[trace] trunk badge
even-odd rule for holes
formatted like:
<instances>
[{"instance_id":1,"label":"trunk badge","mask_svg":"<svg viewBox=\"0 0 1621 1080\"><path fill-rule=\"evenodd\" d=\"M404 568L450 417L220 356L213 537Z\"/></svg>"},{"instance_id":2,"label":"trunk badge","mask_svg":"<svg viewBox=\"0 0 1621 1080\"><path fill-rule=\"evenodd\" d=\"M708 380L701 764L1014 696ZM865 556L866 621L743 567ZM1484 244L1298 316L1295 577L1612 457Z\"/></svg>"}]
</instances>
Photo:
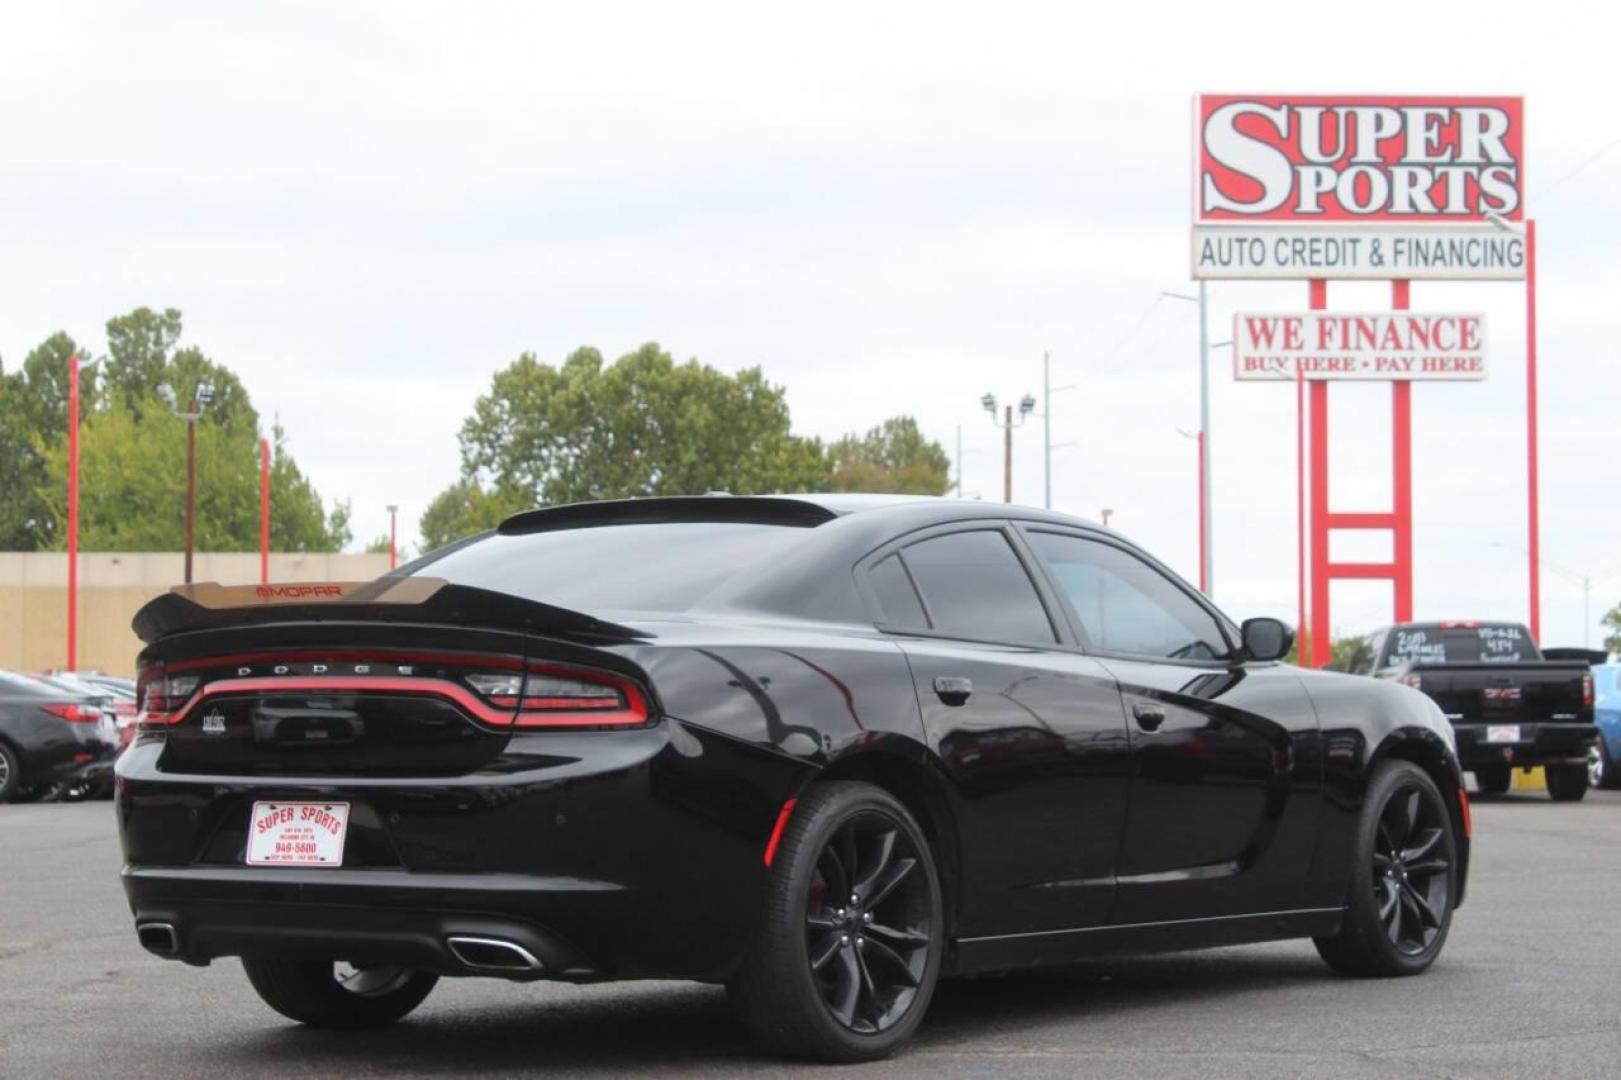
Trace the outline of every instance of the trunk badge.
<instances>
[{"instance_id":1,"label":"trunk badge","mask_svg":"<svg viewBox=\"0 0 1621 1080\"><path fill-rule=\"evenodd\" d=\"M226 730L225 717L222 712L215 710L204 715L202 721L202 729L205 734L224 734Z\"/></svg>"}]
</instances>

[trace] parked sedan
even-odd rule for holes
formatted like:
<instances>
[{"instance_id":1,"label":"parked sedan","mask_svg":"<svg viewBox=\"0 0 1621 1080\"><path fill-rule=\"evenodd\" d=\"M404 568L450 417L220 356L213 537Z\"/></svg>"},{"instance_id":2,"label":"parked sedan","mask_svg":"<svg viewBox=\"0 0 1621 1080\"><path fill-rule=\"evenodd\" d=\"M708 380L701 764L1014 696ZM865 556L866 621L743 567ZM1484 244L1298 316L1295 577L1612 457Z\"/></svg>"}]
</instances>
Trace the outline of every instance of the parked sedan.
<instances>
[{"instance_id":1,"label":"parked sedan","mask_svg":"<svg viewBox=\"0 0 1621 1080\"><path fill-rule=\"evenodd\" d=\"M1067 962L1109 950L1176 949L1310 936L1333 969L1357 975L1415 975L1439 955L1465 888L1470 821L1449 725L1431 700L1402 685L1282 666L1291 632L1272 618L1236 624L1161 564L1117 534L1058 514L1001 505L902 497L823 496L799 498L663 498L536 509L370 583L178 587L137 614L143 711L136 742L118 763L123 876L139 941L154 954L195 964L236 956L269 1006L307 1025L354 1027L392 1023L418 1006L442 975L581 981L669 977L726 983L741 1019L766 1050L838 1062L882 1057L914 1033L940 976Z\"/></svg>"},{"instance_id":2,"label":"parked sedan","mask_svg":"<svg viewBox=\"0 0 1621 1080\"><path fill-rule=\"evenodd\" d=\"M111 766L117 751L117 737L111 716L95 695L39 677L0 672L0 802L30 801L54 790L101 785L111 780Z\"/></svg>"}]
</instances>

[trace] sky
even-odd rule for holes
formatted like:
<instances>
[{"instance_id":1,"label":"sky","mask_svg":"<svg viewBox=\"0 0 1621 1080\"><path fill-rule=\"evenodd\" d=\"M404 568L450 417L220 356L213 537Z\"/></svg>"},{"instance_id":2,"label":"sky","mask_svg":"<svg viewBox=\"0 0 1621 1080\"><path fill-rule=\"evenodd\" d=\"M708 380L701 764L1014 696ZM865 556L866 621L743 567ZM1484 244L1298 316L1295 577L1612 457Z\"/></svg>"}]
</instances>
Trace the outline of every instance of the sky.
<instances>
[{"instance_id":1,"label":"sky","mask_svg":"<svg viewBox=\"0 0 1621 1080\"><path fill-rule=\"evenodd\" d=\"M1598 642L1600 612L1621 600L1621 501L1613 493L1621 273L1621 73L1612 48L1621 19L1590 3L1155 4L689 3L6 4L0 35L0 358L10 365L59 328L101 351L106 318L141 305L182 309L187 342L236 370L324 496L351 500L357 545L385 532L391 502L413 547L419 513L459 473L457 430L495 371L528 350L553 363L585 343L615 357L649 341L731 372L755 364L786 389L796 432L834 438L906 412L955 457L960 427L964 494L1001 497L1001 439L978 400L1041 394L1043 353L1051 356L1054 507L1111 524L1196 579L1196 445L1178 432L1198 428L1197 307L1159 294L1188 290L1191 99L1201 92L1524 94L1528 212L1538 220L1545 642ZM1519 283L1414 283L1413 307L1486 312L1490 377L1479 382L1414 388L1415 606L1418 618L1524 618L1527 611L1524 300ZM1218 352L1212 361L1213 596L1233 616L1296 612L1294 388L1233 382ZM1389 499L1389 389L1338 384L1331 393L1331 498L1334 510L1386 510ZM1305 308L1305 283L1211 283L1211 340L1229 338L1233 311ZM1332 593L1335 631L1363 632L1391 619L1388 583L1339 582ZM1042 417L1014 432L1015 502L1043 499ZM1332 284L1331 308L1385 308L1387 285ZM1334 559L1388 558L1389 543L1371 535L1335 541Z\"/></svg>"}]
</instances>

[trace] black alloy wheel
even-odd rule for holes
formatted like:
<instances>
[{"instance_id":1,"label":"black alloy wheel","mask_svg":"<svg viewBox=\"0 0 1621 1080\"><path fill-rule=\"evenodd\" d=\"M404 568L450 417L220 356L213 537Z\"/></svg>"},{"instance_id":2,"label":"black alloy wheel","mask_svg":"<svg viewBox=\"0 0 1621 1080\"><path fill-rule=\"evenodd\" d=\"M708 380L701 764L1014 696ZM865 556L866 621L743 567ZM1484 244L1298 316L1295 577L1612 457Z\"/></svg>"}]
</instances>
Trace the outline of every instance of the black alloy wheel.
<instances>
[{"instance_id":1,"label":"black alloy wheel","mask_svg":"<svg viewBox=\"0 0 1621 1080\"><path fill-rule=\"evenodd\" d=\"M1372 868L1379 915L1389 941L1405 955L1417 956L1429 949L1442 929L1442 917L1449 909L1453 865L1442 845L1451 828L1444 807L1425 798L1426 791L1414 784L1398 788L1389 798L1376 828Z\"/></svg>"},{"instance_id":2,"label":"black alloy wheel","mask_svg":"<svg viewBox=\"0 0 1621 1080\"><path fill-rule=\"evenodd\" d=\"M835 782L813 787L798 803L777 851L768 889L767 910L757 941L729 989L741 1019L761 1045L778 1053L829 1061L871 1060L885 1056L911 1036L926 1009L938 976L943 940L941 893L927 840L907 809L884 790L863 783Z\"/></svg>"},{"instance_id":3,"label":"black alloy wheel","mask_svg":"<svg viewBox=\"0 0 1621 1080\"><path fill-rule=\"evenodd\" d=\"M1450 926L1457 858L1454 819L1437 785L1423 770L1404 760L1382 764L1372 778L1362 810L1351 877L1351 889L1341 930L1332 937L1314 939L1320 954L1330 966L1343 973L1362 976L1414 975L1426 969L1441 951Z\"/></svg>"}]
</instances>

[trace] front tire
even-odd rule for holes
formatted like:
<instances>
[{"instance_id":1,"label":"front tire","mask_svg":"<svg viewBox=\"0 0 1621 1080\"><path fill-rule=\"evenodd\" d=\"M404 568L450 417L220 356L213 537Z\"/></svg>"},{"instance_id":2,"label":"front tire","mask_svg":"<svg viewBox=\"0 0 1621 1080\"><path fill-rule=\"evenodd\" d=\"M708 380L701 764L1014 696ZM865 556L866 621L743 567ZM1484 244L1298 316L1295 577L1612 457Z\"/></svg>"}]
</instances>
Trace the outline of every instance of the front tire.
<instances>
[{"instance_id":1,"label":"front tire","mask_svg":"<svg viewBox=\"0 0 1621 1080\"><path fill-rule=\"evenodd\" d=\"M1545 767L1546 786L1551 800L1558 802L1573 802L1582 800L1585 796L1588 788L1588 765L1550 765Z\"/></svg>"},{"instance_id":2,"label":"front tire","mask_svg":"<svg viewBox=\"0 0 1621 1080\"><path fill-rule=\"evenodd\" d=\"M438 975L396 967L357 968L332 961L258 955L242 957L243 966L254 989L268 1006L290 1019L318 1028L353 1029L382 1027L396 1022L420 1005L438 981Z\"/></svg>"},{"instance_id":3,"label":"front tire","mask_svg":"<svg viewBox=\"0 0 1621 1080\"><path fill-rule=\"evenodd\" d=\"M816 785L799 800L780 841L770 873L765 908L754 943L728 989L735 1010L757 1044L773 1053L831 1062L867 1061L886 1057L912 1036L926 1011L940 972L944 936L940 885L927 839L907 809L887 792L870 784L843 781Z\"/></svg>"},{"instance_id":4,"label":"front tire","mask_svg":"<svg viewBox=\"0 0 1621 1080\"><path fill-rule=\"evenodd\" d=\"M1427 970L1442 950L1450 925L1455 887L1456 846L1452 816L1436 784L1424 771L1407 761L1389 761L1373 773L1361 813L1354 850L1350 892L1341 929L1335 936L1313 939L1321 957L1336 971L1353 976L1407 976Z\"/></svg>"}]
</instances>

